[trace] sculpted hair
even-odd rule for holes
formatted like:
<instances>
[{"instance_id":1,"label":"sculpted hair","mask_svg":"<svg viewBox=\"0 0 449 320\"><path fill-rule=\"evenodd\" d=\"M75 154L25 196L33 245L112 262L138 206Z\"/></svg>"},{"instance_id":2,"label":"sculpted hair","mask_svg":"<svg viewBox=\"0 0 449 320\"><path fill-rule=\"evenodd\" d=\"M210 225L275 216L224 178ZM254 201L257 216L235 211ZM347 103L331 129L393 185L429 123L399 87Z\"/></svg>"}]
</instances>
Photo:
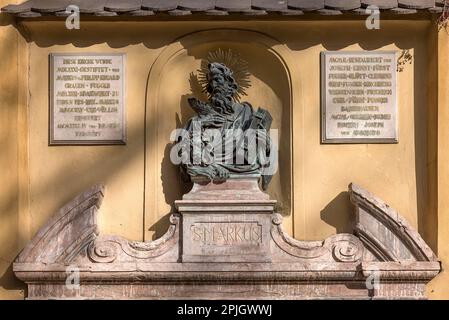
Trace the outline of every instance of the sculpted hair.
<instances>
[{"instance_id":1,"label":"sculpted hair","mask_svg":"<svg viewBox=\"0 0 449 320\"><path fill-rule=\"evenodd\" d=\"M210 100L212 104L216 111L222 114L232 114L233 110L233 106L238 88L237 83L234 78L231 70L223 64L219 63L210 63L208 67L209 67L208 82L207 90L210 95Z\"/></svg>"}]
</instances>

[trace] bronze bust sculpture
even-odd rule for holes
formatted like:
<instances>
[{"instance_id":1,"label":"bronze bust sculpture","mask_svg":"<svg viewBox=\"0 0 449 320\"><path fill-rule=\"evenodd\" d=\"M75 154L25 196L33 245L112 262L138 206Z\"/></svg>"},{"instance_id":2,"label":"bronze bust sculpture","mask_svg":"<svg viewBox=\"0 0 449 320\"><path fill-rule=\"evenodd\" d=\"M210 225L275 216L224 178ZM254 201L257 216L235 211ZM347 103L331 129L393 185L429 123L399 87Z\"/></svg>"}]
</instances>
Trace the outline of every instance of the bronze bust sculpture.
<instances>
[{"instance_id":1,"label":"bronze bust sculpture","mask_svg":"<svg viewBox=\"0 0 449 320\"><path fill-rule=\"evenodd\" d=\"M272 118L269 112L259 107L256 112L248 102L238 102L236 98L239 87L233 76L233 71L223 63L213 62L208 64L207 81L206 90L210 100L206 102L191 97L188 101L190 106L198 114L189 120L183 130L183 134L179 136L176 144L178 155L182 158L181 169L184 176L188 178L197 177L204 177L210 180L225 180L240 175L260 175L262 179L262 187L266 188L271 178L271 174L264 174L264 168L269 166L271 150L271 141L268 133L272 122Z\"/></svg>"}]
</instances>

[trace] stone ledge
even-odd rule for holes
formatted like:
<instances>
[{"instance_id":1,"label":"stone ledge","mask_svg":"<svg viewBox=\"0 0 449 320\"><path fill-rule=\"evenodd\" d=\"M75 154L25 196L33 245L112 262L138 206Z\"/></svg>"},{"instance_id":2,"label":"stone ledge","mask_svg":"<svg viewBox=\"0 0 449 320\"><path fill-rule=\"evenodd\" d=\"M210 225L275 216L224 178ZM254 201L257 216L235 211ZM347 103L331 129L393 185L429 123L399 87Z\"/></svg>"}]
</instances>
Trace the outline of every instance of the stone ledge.
<instances>
[{"instance_id":1,"label":"stone ledge","mask_svg":"<svg viewBox=\"0 0 449 320\"><path fill-rule=\"evenodd\" d=\"M227 299L425 299L425 285L441 271L440 262L416 231L392 208L362 188L351 184L348 189L355 208L356 227L353 234L338 234L321 241L300 241L289 236L282 229L282 217L274 212L275 200L201 199L178 200L179 214L172 215L167 233L158 240L151 242L133 242L117 236L97 235L95 217L104 194L104 187L97 186L84 193L62 208L37 234L19 256L13 266L16 276L28 284L28 299L206 299L210 298ZM79 270L80 288L71 291L65 284L68 266ZM260 197L260 190L256 190L257 180L244 182L251 185L256 197ZM201 196L211 190L207 184L196 188ZM367 283L373 277L378 280L376 289L369 289ZM239 185L234 181L219 188L234 188Z\"/></svg>"}]
</instances>

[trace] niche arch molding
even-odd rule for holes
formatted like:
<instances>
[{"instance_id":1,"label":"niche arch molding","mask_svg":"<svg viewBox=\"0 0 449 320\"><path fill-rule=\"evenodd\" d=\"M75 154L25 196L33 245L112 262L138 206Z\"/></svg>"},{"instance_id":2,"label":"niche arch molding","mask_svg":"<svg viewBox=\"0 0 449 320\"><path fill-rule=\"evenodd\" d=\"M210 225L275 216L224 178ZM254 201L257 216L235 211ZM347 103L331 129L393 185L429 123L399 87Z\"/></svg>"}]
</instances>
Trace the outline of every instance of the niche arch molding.
<instances>
[{"instance_id":1,"label":"niche arch molding","mask_svg":"<svg viewBox=\"0 0 449 320\"><path fill-rule=\"evenodd\" d=\"M293 71L298 68L289 48L276 39L261 32L243 29L211 29L193 32L179 37L161 51L149 70L146 93L145 114L145 177L144 236L145 240L150 240L149 230L151 225L170 212L161 212L159 202L164 200L159 195L163 194L161 183L161 157L160 152L153 152L162 137L157 126L152 124L159 123L162 107L160 101L162 93L161 83L164 75L167 70L184 56L191 56L190 52L194 51L201 47L207 46L213 50L223 47L227 48L236 46L242 48L246 48L253 52L258 52L272 60L266 63L272 62L279 66L276 70L284 76L288 92L288 97L283 105L283 119L288 118L288 156L283 154L289 165L288 173L284 170L283 176L288 174L288 181L289 194L284 203L280 201L281 205L286 208L283 213L290 218L284 224L289 232L294 234L294 213L301 210L294 210L301 192L294 192L294 185L301 185L301 170L294 170L293 163L298 168L302 167L302 159L299 152L302 148L301 132L293 129L293 120L303 119L300 113L302 109L302 96L300 80ZM188 74L179 74L178 77L185 77L185 81L188 82ZM251 102L253 97L249 96L247 101ZM281 152L284 147L280 145Z\"/></svg>"}]
</instances>

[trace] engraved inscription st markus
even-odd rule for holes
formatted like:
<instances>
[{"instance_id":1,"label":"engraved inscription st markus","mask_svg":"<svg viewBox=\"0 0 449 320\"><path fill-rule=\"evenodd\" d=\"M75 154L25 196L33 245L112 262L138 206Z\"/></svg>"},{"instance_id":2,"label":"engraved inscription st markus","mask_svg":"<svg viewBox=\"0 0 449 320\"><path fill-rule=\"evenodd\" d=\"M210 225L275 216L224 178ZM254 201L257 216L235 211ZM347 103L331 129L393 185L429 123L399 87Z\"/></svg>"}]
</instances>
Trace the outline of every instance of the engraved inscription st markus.
<instances>
[{"instance_id":1,"label":"engraved inscription st markus","mask_svg":"<svg viewBox=\"0 0 449 320\"><path fill-rule=\"evenodd\" d=\"M262 226L256 222L221 222L205 223L199 222L201 223L195 223L191 225L191 237L192 241L203 245L227 246L238 245L259 245L262 241Z\"/></svg>"}]
</instances>

